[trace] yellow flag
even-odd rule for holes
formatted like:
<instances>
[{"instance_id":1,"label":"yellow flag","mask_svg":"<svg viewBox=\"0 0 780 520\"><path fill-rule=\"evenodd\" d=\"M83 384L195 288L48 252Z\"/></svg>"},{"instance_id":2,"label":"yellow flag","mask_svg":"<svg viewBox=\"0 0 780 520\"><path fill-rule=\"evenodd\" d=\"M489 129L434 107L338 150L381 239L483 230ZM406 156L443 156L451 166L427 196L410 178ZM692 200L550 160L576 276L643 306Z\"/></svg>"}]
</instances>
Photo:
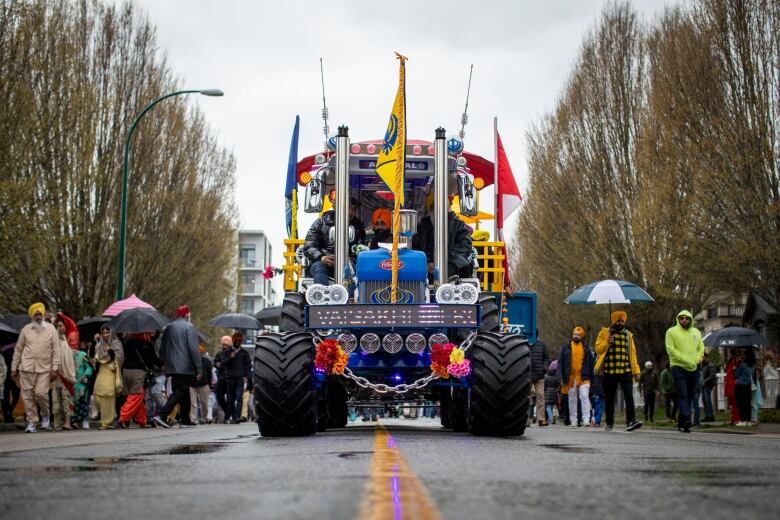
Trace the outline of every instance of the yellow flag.
<instances>
[{"instance_id":1,"label":"yellow flag","mask_svg":"<svg viewBox=\"0 0 780 520\"><path fill-rule=\"evenodd\" d=\"M406 58L397 53L396 55L400 61L399 84L396 96L376 166L377 174L393 193L396 199L400 199L400 204L404 205L404 177L406 134L405 111L405 64Z\"/></svg>"}]
</instances>

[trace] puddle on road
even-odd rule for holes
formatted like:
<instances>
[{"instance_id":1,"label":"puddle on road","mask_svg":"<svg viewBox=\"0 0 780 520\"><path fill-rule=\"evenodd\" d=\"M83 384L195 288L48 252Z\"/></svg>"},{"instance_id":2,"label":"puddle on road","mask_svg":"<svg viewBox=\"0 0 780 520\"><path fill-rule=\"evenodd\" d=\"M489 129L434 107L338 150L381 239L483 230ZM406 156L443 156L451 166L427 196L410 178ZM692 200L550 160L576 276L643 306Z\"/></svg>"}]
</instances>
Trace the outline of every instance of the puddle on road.
<instances>
[{"instance_id":1,"label":"puddle on road","mask_svg":"<svg viewBox=\"0 0 780 520\"><path fill-rule=\"evenodd\" d=\"M373 455L375 451L353 451L351 452L328 452L331 453L336 453L339 458L354 458L360 455Z\"/></svg>"},{"instance_id":2,"label":"puddle on road","mask_svg":"<svg viewBox=\"0 0 780 520\"><path fill-rule=\"evenodd\" d=\"M113 471L113 467L106 465L98 466L40 466L8 468L0 468L0 472L12 472L17 475L30 476L63 475L85 472L92 472Z\"/></svg>"},{"instance_id":3,"label":"puddle on road","mask_svg":"<svg viewBox=\"0 0 780 520\"><path fill-rule=\"evenodd\" d=\"M568 453L598 453L595 449L583 446L572 445L562 444L540 444L539 446L557 451Z\"/></svg>"},{"instance_id":4,"label":"puddle on road","mask_svg":"<svg viewBox=\"0 0 780 520\"><path fill-rule=\"evenodd\" d=\"M183 445L176 446L156 452L156 454L165 455L194 455L208 453L213 453L225 449L229 443L225 442L213 442L211 443L206 443Z\"/></svg>"},{"instance_id":5,"label":"puddle on road","mask_svg":"<svg viewBox=\"0 0 780 520\"><path fill-rule=\"evenodd\" d=\"M695 484L716 487L761 487L771 485L762 479L763 473L754 471L746 472L740 472L738 468L711 466L702 466L691 464L681 465L677 459L678 464L667 465L662 467L647 469L634 469L629 472L638 473L643 475L667 477L677 477Z\"/></svg>"}]
</instances>

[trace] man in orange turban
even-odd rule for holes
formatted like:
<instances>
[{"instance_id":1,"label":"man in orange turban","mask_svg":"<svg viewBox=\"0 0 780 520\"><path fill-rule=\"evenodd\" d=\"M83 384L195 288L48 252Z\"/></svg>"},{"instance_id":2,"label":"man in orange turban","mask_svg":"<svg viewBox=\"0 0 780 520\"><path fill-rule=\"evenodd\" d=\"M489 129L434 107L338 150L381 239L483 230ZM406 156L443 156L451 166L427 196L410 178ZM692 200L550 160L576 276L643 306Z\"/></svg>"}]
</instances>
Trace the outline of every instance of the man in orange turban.
<instances>
[{"instance_id":1,"label":"man in orange turban","mask_svg":"<svg viewBox=\"0 0 780 520\"><path fill-rule=\"evenodd\" d=\"M585 330L578 326L573 329L571 342L562 346L559 357L558 366L562 376L562 384L568 392L569 412L571 425L583 426L583 422L587 426L591 426L590 417L591 407L589 394L591 381L593 376L593 355L588 345L584 342ZM578 422L577 418L578 412L578 398L581 405L582 415L582 422Z\"/></svg>"},{"instance_id":2,"label":"man in orange turban","mask_svg":"<svg viewBox=\"0 0 780 520\"><path fill-rule=\"evenodd\" d=\"M626 405L626 431L633 431L643 425L635 420L635 409L633 397L633 380L639 380L640 370L636 355L636 349L632 333L624 327L628 317L625 311L615 311L611 313L610 327L605 327L600 330L596 343L596 353L598 357L595 367L596 374L603 372L603 385L605 394L606 430L613 430L615 399L618 387L622 388Z\"/></svg>"}]
</instances>

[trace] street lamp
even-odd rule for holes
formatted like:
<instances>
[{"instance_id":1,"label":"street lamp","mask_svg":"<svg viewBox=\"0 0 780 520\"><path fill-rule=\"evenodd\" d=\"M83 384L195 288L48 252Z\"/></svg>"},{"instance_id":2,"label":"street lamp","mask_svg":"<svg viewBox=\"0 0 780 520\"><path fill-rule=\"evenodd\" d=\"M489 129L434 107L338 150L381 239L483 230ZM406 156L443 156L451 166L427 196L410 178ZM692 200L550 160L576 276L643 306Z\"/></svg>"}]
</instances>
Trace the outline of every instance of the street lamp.
<instances>
[{"instance_id":1,"label":"street lamp","mask_svg":"<svg viewBox=\"0 0 780 520\"><path fill-rule=\"evenodd\" d=\"M218 89L205 89L201 90L182 90L167 94L156 99L146 106L133 121L127 136L124 152L123 177L121 200L120 230L118 260L117 300L124 299L124 279L125 257L126 225L127 201L128 168L129 160L129 152L132 136L135 129L139 122L146 113L157 104L166 99L177 95L197 93L208 96L224 96L223 91Z\"/></svg>"}]
</instances>

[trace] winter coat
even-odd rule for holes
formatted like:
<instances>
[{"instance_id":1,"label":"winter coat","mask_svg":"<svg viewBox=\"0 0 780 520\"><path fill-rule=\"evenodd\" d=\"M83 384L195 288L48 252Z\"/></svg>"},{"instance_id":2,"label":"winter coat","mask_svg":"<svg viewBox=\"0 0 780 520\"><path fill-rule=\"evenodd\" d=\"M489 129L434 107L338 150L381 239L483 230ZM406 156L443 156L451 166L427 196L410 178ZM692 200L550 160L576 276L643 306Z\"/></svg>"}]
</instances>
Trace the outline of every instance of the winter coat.
<instances>
[{"instance_id":1,"label":"winter coat","mask_svg":"<svg viewBox=\"0 0 780 520\"><path fill-rule=\"evenodd\" d=\"M610 346L608 340L610 332L609 327L602 327L598 335L595 346L595 351L597 358L595 365L594 370L598 371L605 361L607 352ZM636 347L634 342L633 335L628 329L624 329L629 339L629 354L630 366L632 375L636 376L640 374L640 368L636 356Z\"/></svg>"},{"instance_id":2,"label":"winter coat","mask_svg":"<svg viewBox=\"0 0 780 520\"><path fill-rule=\"evenodd\" d=\"M202 374L201 354L198 348L198 340L196 328L184 318L179 318L166 327L162 339L159 356L163 362L166 375L191 375Z\"/></svg>"},{"instance_id":3,"label":"winter coat","mask_svg":"<svg viewBox=\"0 0 780 520\"><path fill-rule=\"evenodd\" d=\"M530 347L531 361L531 382L536 382L544 378L548 370L550 363L550 358L548 350L545 343L540 340Z\"/></svg>"},{"instance_id":4,"label":"winter coat","mask_svg":"<svg viewBox=\"0 0 780 520\"><path fill-rule=\"evenodd\" d=\"M154 371L157 368L161 367L163 363L154 351L154 346L151 342L138 338L131 338L124 343L125 361L123 365L123 369L130 370L141 370L146 371L146 369Z\"/></svg>"},{"instance_id":5,"label":"winter coat","mask_svg":"<svg viewBox=\"0 0 780 520\"><path fill-rule=\"evenodd\" d=\"M572 349L570 343L561 346L558 364L558 368L562 383L567 385L570 378ZM580 375L580 380L583 381L592 379L594 368L594 359L592 351L584 341L582 342L583 352L583 360Z\"/></svg>"},{"instance_id":6,"label":"winter coat","mask_svg":"<svg viewBox=\"0 0 780 520\"><path fill-rule=\"evenodd\" d=\"M448 210L448 277L456 274L470 276L473 271L472 256L473 251L471 234L463 221L460 220L454 212ZM412 240L412 247L425 253L428 262L434 262L434 230L431 216L426 216L419 222L417 231Z\"/></svg>"},{"instance_id":7,"label":"winter coat","mask_svg":"<svg viewBox=\"0 0 780 520\"><path fill-rule=\"evenodd\" d=\"M228 379L233 379L246 378L248 382L250 379L251 361L248 353L244 348L234 346L225 350L222 360L225 376Z\"/></svg>"},{"instance_id":8,"label":"winter coat","mask_svg":"<svg viewBox=\"0 0 780 520\"><path fill-rule=\"evenodd\" d=\"M560 387L560 379L556 373L547 373L544 378L545 382L544 389L545 404L556 404L557 398L557 393Z\"/></svg>"},{"instance_id":9,"label":"winter coat","mask_svg":"<svg viewBox=\"0 0 780 520\"><path fill-rule=\"evenodd\" d=\"M704 350L701 333L695 326L693 318L690 312L684 310L677 313L676 325L670 328L666 332L665 338L666 350L672 367L676 366L690 372L694 371L703 358ZM679 320L680 316L686 316L690 318L690 326L686 329L680 325Z\"/></svg>"},{"instance_id":10,"label":"winter coat","mask_svg":"<svg viewBox=\"0 0 780 520\"><path fill-rule=\"evenodd\" d=\"M195 386L197 387L209 385L211 384L212 370L213 366L212 361L208 356L202 354L202 370L203 376L200 380L196 382Z\"/></svg>"},{"instance_id":11,"label":"winter coat","mask_svg":"<svg viewBox=\"0 0 780 520\"><path fill-rule=\"evenodd\" d=\"M661 373L660 377L660 381L661 391L665 394L672 394L676 393L676 390L674 378L670 368L665 368Z\"/></svg>"},{"instance_id":12,"label":"winter coat","mask_svg":"<svg viewBox=\"0 0 780 520\"><path fill-rule=\"evenodd\" d=\"M704 389L710 389L714 388L717 383L717 370L712 362L705 363L702 364L702 378L703 382L702 385Z\"/></svg>"},{"instance_id":13,"label":"winter coat","mask_svg":"<svg viewBox=\"0 0 780 520\"><path fill-rule=\"evenodd\" d=\"M654 368L646 368L641 372L639 381L639 385L642 392L647 393L656 393L658 386L658 376Z\"/></svg>"},{"instance_id":14,"label":"winter coat","mask_svg":"<svg viewBox=\"0 0 780 520\"><path fill-rule=\"evenodd\" d=\"M741 362L736 365L734 369L734 376L736 385L748 385L748 386L752 384L751 371L747 364L745 362Z\"/></svg>"},{"instance_id":15,"label":"winter coat","mask_svg":"<svg viewBox=\"0 0 780 520\"><path fill-rule=\"evenodd\" d=\"M335 255L335 244L330 238L330 230L335 224L335 210L330 210L325 212L313 222L306 235L303 247L303 255L311 262L320 261L323 256L330 256Z\"/></svg>"},{"instance_id":16,"label":"winter coat","mask_svg":"<svg viewBox=\"0 0 780 520\"><path fill-rule=\"evenodd\" d=\"M59 370L61 361L59 347L59 340L58 333L54 326L44 321L37 329L33 323L26 324L20 332L14 352L11 370L16 371L39 373L55 372Z\"/></svg>"}]
</instances>

